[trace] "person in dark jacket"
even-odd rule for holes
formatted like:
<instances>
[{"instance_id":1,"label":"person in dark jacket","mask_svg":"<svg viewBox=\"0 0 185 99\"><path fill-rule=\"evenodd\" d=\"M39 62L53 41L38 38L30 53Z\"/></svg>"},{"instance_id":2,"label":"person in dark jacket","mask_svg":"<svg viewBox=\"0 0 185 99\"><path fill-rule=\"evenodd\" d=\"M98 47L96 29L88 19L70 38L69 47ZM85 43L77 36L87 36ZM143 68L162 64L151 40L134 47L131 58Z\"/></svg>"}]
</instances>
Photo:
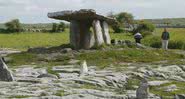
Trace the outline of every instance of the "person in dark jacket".
<instances>
[{"instance_id":1,"label":"person in dark jacket","mask_svg":"<svg viewBox=\"0 0 185 99\"><path fill-rule=\"evenodd\" d=\"M162 42L162 48L166 50L168 49L168 40L170 39L170 35L166 28L165 27L164 31L161 36Z\"/></svg>"},{"instance_id":2,"label":"person in dark jacket","mask_svg":"<svg viewBox=\"0 0 185 99\"><path fill-rule=\"evenodd\" d=\"M134 36L136 43L141 43L141 39L143 38L141 34L139 32L134 35Z\"/></svg>"}]
</instances>

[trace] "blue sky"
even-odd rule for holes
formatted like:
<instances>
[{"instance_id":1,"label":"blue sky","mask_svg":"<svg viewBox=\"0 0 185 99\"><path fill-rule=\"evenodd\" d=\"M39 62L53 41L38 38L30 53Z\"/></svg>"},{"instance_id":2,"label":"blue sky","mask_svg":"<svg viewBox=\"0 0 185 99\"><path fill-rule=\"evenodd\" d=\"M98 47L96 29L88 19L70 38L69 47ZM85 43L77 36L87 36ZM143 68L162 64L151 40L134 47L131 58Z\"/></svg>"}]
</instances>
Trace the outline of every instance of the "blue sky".
<instances>
[{"instance_id":1,"label":"blue sky","mask_svg":"<svg viewBox=\"0 0 185 99\"><path fill-rule=\"evenodd\" d=\"M172 18L185 17L185 12L184 14L185 6L185 0L0 0L0 23L2 23L12 19L18 18L22 21L20 22L29 23L40 23L57 22L57 21L47 18L47 13L50 12L66 10L72 10L87 9L85 8L91 9L95 9L98 13L106 15L107 13L111 12L111 11L115 13L122 12L127 12L132 13L135 17L137 19L141 19L148 18L146 19L157 18Z\"/></svg>"}]
</instances>

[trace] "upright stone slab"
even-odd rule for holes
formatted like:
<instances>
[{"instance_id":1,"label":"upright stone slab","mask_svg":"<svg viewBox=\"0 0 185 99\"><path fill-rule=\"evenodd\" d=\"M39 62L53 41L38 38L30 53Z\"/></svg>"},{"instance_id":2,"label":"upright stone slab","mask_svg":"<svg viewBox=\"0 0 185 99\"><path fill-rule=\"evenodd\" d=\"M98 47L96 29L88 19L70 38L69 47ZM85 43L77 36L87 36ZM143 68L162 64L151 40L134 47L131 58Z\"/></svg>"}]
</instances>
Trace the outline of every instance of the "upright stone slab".
<instances>
[{"instance_id":1,"label":"upright stone slab","mask_svg":"<svg viewBox=\"0 0 185 99\"><path fill-rule=\"evenodd\" d=\"M110 35L109 34L109 27L107 22L105 21L102 22L102 27L103 37L106 44L110 45L111 43Z\"/></svg>"},{"instance_id":2,"label":"upright stone slab","mask_svg":"<svg viewBox=\"0 0 185 99\"><path fill-rule=\"evenodd\" d=\"M89 49L93 47L95 43L94 34L90 31L88 32L86 32L84 38L84 43L83 47L80 47L84 49Z\"/></svg>"},{"instance_id":3,"label":"upright stone slab","mask_svg":"<svg viewBox=\"0 0 185 99\"><path fill-rule=\"evenodd\" d=\"M95 37L93 32L91 32L90 35L90 48L92 48L95 44Z\"/></svg>"},{"instance_id":4,"label":"upright stone slab","mask_svg":"<svg viewBox=\"0 0 185 99\"><path fill-rule=\"evenodd\" d=\"M0 81L13 81L14 80L13 76L10 71L9 71L7 66L4 62L4 59L2 58L0 58Z\"/></svg>"},{"instance_id":5,"label":"upright stone slab","mask_svg":"<svg viewBox=\"0 0 185 99\"><path fill-rule=\"evenodd\" d=\"M79 44L81 50L82 49L89 49L90 47L90 40L91 36L90 38L91 34L91 33L90 29L91 25L89 22L85 21L80 21L80 46Z\"/></svg>"},{"instance_id":6,"label":"upright stone slab","mask_svg":"<svg viewBox=\"0 0 185 99\"><path fill-rule=\"evenodd\" d=\"M73 45L74 49L78 49L80 44L80 26L78 25L80 25L78 21L72 20L70 23L70 43L72 47Z\"/></svg>"},{"instance_id":7,"label":"upright stone slab","mask_svg":"<svg viewBox=\"0 0 185 99\"><path fill-rule=\"evenodd\" d=\"M97 46L99 46L103 44L104 42L102 31L101 24L100 26L100 21L98 20L94 20L93 23L93 28L95 35L95 41Z\"/></svg>"}]
</instances>

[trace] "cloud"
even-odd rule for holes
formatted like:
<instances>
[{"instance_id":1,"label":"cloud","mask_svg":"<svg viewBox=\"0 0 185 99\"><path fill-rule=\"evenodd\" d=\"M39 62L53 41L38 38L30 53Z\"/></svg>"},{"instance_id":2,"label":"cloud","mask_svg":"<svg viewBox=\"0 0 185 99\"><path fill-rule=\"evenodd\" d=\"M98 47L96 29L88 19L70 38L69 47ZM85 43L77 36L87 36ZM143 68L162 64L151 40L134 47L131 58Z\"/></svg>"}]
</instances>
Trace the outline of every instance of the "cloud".
<instances>
[{"instance_id":1,"label":"cloud","mask_svg":"<svg viewBox=\"0 0 185 99\"><path fill-rule=\"evenodd\" d=\"M5 22L9 20L14 18L18 18L23 22L30 23L35 22L33 23L42 22L51 22L56 21L48 18L47 17L47 13L50 12L66 10L70 10L89 9L95 9L98 13L105 14L106 14L112 11L115 13L122 12L129 12L134 14L135 18L153 18L174 17L185 17L185 13L183 13L185 8L185 0L0 0L0 12L1 10L0 17L0 23Z\"/></svg>"}]
</instances>

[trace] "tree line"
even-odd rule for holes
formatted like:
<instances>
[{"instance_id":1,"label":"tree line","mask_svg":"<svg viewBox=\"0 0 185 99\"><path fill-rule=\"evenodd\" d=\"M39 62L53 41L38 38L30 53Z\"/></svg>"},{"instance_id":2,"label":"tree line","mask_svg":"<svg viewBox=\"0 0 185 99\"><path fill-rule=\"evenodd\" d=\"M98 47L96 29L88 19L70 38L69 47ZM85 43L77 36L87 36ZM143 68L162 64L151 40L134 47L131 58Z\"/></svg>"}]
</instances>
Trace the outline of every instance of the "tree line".
<instances>
[{"instance_id":1,"label":"tree line","mask_svg":"<svg viewBox=\"0 0 185 99\"><path fill-rule=\"evenodd\" d=\"M52 24L52 28L50 29L46 28L48 29L44 28L46 29L36 29L36 27L30 28L32 29L27 29L23 28L23 24L18 20L20 19L14 19L10 21L9 21L4 24L5 28L6 29L0 29L0 32L11 33L26 32L34 31L41 32L49 32L53 33L58 32L64 32L66 27L68 26L63 22L58 23L54 23Z\"/></svg>"}]
</instances>

